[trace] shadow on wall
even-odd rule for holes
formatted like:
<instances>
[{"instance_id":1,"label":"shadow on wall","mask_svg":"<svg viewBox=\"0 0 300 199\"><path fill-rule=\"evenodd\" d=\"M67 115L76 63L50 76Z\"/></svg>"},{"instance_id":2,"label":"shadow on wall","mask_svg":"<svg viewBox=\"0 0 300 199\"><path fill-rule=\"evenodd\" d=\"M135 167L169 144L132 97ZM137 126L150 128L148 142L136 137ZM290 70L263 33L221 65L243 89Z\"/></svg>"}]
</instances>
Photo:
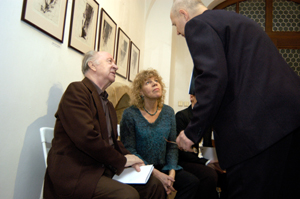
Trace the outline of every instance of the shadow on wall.
<instances>
[{"instance_id":1,"label":"shadow on wall","mask_svg":"<svg viewBox=\"0 0 300 199\"><path fill-rule=\"evenodd\" d=\"M40 196L43 183L44 176L45 170L45 165L43 156L42 147L39 130L42 126L54 127L55 119L54 114L56 113L59 102L63 93L62 85L56 84L50 88L49 95L47 102L48 107L47 110L47 114L37 119L31 124L28 127L25 135L24 142L20 157L15 183L14 194L14 199L38 199Z\"/></svg>"}]
</instances>

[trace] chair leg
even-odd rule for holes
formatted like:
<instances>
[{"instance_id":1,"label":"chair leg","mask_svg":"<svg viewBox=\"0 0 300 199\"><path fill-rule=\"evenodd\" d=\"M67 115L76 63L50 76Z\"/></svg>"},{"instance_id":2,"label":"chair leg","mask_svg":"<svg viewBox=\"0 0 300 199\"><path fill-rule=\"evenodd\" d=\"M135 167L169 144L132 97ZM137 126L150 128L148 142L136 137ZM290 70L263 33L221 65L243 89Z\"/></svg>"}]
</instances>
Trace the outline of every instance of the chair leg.
<instances>
[{"instance_id":1,"label":"chair leg","mask_svg":"<svg viewBox=\"0 0 300 199\"><path fill-rule=\"evenodd\" d=\"M218 198L220 198L221 194L221 188L220 187L216 187L217 195L218 193Z\"/></svg>"},{"instance_id":2,"label":"chair leg","mask_svg":"<svg viewBox=\"0 0 300 199\"><path fill-rule=\"evenodd\" d=\"M43 183L40 196L39 199L43 199L43 193L44 183Z\"/></svg>"}]
</instances>

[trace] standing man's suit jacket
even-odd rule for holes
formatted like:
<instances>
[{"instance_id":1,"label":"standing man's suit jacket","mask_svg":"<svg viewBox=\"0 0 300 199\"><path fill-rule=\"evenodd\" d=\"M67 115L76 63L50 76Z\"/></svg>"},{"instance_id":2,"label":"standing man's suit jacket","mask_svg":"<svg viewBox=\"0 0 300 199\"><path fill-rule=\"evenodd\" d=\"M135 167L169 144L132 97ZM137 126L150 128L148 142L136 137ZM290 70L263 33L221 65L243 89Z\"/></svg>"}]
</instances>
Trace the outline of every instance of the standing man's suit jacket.
<instances>
[{"instance_id":1,"label":"standing man's suit jacket","mask_svg":"<svg viewBox=\"0 0 300 199\"><path fill-rule=\"evenodd\" d=\"M95 86L88 78L84 78L82 82L74 82L69 85L64 94L59 105L56 115L56 121L54 133L54 138L52 142L52 147L48 155L48 166L46 172L44 186L44 198L49 199L69 198L76 199L87 199L92 198L95 188L106 167L119 174L123 171L126 160L124 154L130 153L125 148L121 142L117 141L117 117L113 106L109 101L108 105L110 114L114 147L109 145L107 128L105 116L102 104Z\"/></svg>"},{"instance_id":2,"label":"standing man's suit jacket","mask_svg":"<svg viewBox=\"0 0 300 199\"><path fill-rule=\"evenodd\" d=\"M259 25L251 19L235 13L222 10L207 10L202 14L190 20L185 27L185 37L194 63L195 83L195 94L198 102L193 109L193 118L185 131L186 136L197 144L208 127L213 126L215 132L214 137L220 165L224 169L250 158L261 152L281 139L300 126L300 79L284 60L270 39Z\"/></svg>"}]
</instances>

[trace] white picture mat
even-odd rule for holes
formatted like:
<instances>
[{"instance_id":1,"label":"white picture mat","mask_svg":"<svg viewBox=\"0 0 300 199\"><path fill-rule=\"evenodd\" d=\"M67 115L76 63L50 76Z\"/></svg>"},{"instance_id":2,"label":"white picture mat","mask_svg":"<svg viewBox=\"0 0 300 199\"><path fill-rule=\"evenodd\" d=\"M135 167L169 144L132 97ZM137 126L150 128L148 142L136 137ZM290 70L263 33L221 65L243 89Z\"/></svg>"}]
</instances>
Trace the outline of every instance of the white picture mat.
<instances>
[{"instance_id":1,"label":"white picture mat","mask_svg":"<svg viewBox=\"0 0 300 199\"><path fill-rule=\"evenodd\" d=\"M115 23L108 15L104 10L102 10L101 25L100 29L99 46L99 51L104 51L109 53L114 57L115 46L116 32L116 25ZM107 23L106 25L110 26L111 28L110 34L106 35L104 29L105 25L103 24ZM103 37L107 37L106 40L105 42L104 40L105 38Z\"/></svg>"},{"instance_id":2,"label":"white picture mat","mask_svg":"<svg viewBox=\"0 0 300 199\"><path fill-rule=\"evenodd\" d=\"M118 68L117 73L125 78L127 77L128 65L129 56L130 44L130 40L124 32L120 29L119 28L118 43L117 54L116 61Z\"/></svg>"},{"instance_id":3,"label":"white picture mat","mask_svg":"<svg viewBox=\"0 0 300 199\"><path fill-rule=\"evenodd\" d=\"M130 62L129 69L130 67L129 72L129 80L132 81L133 81L136 75L139 71L139 66L140 54L140 50L135 46L133 42L131 42L131 47Z\"/></svg>"},{"instance_id":4,"label":"white picture mat","mask_svg":"<svg viewBox=\"0 0 300 199\"><path fill-rule=\"evenodd\" d=\"M97 4L94 0L77 0L73 2L75 3L75 5L73 14L72 29L70 37L70 46L75 48L83 53L85 53L91 50L95 50L96 32L98 16L98 10L99 8ZM82 27L83 14L85 10L86 6L87 3L91 5L93 7L94 11L90 26L90 27L89 31L88 31L85 39L80 36Z\"/></svg>"},{"instance_id":5,"label":"white picture mat","mask_svg":"<svg viewBox=\"0 0 300 199\"><path fill-rule=\"evenodd\" d=\"M24 14L24 19L30 22L45 31L52 35L56 38L62 41L65 18L65 13L67 4L67 0L59 0L55 6L54 9L49 12L43 13L40 7L45 5L44 0L27 0L26 9L25 16Z\"/></svg>"}]
</instances>

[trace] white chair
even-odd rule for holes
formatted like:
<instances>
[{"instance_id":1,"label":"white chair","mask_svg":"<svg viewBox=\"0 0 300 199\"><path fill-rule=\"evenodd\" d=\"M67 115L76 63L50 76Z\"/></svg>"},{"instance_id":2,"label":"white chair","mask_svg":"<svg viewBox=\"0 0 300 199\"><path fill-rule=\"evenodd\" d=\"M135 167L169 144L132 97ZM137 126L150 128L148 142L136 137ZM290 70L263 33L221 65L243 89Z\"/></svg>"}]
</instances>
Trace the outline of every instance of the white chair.
<instances>
[{"instance_id":1,"label":"white chair","mask_svg":"<svg viewBox=\"0 0 300 199\"><path fill-rule=\"evenodd\" d=\"M40 133L41 139L43 150L44 157L46 168L47 166L47 156L49 151L51 147L51 142L54 136L54 128L47 127L43 127L41 128L40 129Z\"/></svg>"},{"instance_id":2,"label":"white chair","mask_svg":"<svg viewBox=\"0 0 300 199\"><path fill-rule=\"evenodd\" d=\"M117 124L117 133L118 135L117 140L120 141L120 124Z\"/></svg>"},{"instance_id":3,"label":"white chair","mask_svg":"<svg viewBox=\"0 0 300 199\"><path fill-rule=\"evenodd\" d=\"M117 131L119 137L120 135L120 124L117 124Z\"/></svg>"},{"instance_id":4,"label":"white chair","mask_svg":"<svg viewBox=\"0 0 300 199\"><path fill-rule=\"evenodd\" d=\"M54 128L46 127L41 127L40 129L40 133L42 145L44 158L45 164L46 168L47 166L47 156L49 151L51 147L51 142L54 136ZM41 192L40 197L40 199L43 199L43 191L44 183L43 183Z\"/></svg>"}]
</instances>

